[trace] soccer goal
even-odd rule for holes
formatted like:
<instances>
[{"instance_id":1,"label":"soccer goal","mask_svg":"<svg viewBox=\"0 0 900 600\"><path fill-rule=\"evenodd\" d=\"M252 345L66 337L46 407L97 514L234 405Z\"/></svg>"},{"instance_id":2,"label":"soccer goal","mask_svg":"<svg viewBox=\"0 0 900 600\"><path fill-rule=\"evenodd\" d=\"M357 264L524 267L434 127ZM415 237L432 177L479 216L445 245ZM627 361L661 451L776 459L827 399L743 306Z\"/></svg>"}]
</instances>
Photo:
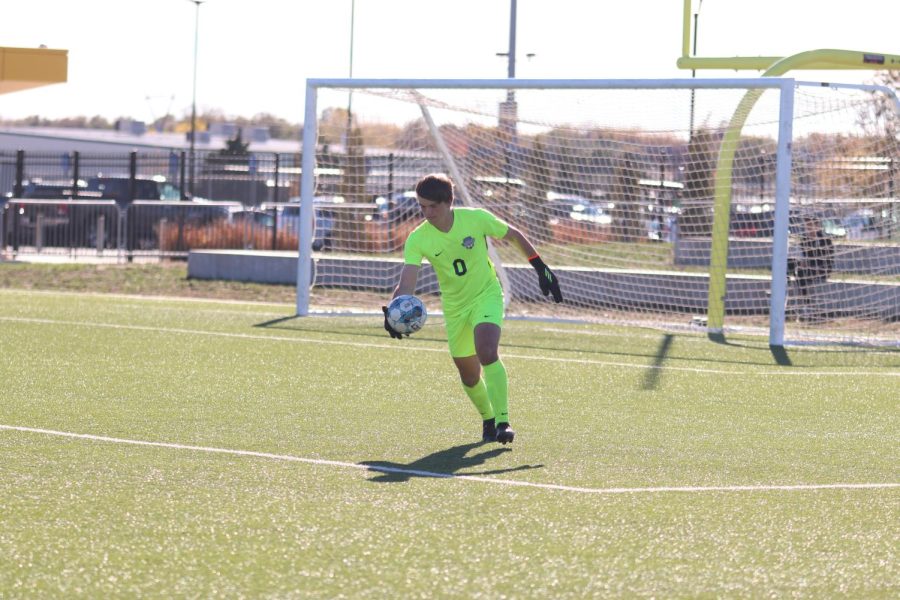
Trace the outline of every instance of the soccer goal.
<instances>
[{"instance_id":1,"label":"soccer goal","mask_svg":"<svg viewBox=\"0 0 900 600\"><path fill-rule=\"evenodd\" d=\"M547 302L539 293L532 270L514 248L500 241L491 250L505 290L509 316L555 319L566 318L658 327L761 332L775 345L804 341L898 345L900 338L900 210L895 189L899 153L896 99L890 90L876 86L841 86L774 78L747 79L601 80L308 80L303 138L297 314L354 309L377 310L397 281L405 237L421 220L412 190L419 177L430 172L446 172L455 180L459 204L487 208L526 232L560 278L566 300L562 306ZM810 275L808 232L812 222L831 241L827 267ZM425 264L417 293L438 309L436 280ZM324 251L312 251L313 227Z\"/></svg>"}]
</instances>

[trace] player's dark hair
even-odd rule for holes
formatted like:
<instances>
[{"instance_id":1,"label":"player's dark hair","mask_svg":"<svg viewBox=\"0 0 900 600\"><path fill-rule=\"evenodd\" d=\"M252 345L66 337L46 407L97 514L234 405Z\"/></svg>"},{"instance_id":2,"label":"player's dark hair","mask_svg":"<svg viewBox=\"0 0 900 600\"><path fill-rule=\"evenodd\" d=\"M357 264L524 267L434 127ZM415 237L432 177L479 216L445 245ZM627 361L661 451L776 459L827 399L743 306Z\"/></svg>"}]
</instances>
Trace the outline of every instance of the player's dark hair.
<instances>
[{"instance_id":1,"label":"player's dark hair","mask_svg":"<svg viewBox=\"0 0 900 600\"><path fill-rule=\"evenodd\" d=\"M416 194L423 199L435 202L451 202L454 197L454 189L452 180L447 175L437 173L424 176L417 184L415 190Z\"/></svg>"}]
</instances>

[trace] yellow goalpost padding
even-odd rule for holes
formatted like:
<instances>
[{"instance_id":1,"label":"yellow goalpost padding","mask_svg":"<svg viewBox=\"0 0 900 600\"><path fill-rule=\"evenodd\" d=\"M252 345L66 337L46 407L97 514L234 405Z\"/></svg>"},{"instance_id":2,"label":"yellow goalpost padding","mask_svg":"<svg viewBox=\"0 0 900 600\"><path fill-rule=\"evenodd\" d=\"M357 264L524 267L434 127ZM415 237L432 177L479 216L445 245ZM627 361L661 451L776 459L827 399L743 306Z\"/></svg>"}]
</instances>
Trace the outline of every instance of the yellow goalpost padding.
<instances>
[{"instance_id":1,"label":"yellow goalpost padding","mask_svg":"<svg viewBox=\"0 0 900 600\"><path fill-rule=\"evenodd\" d=\"M900 55L833 49L812 50L786 57L690 57L689 52L689 42L691 35L691 12L692 0L684 0L682 55L677 61L678 68L691 70L708 69L763 70L762 76L776 77L796 69L811 70L900 70ZM710 331L721 332L724 326L728 240L731 200L732 170L735 152L746 119L762 92L756 89L747 91L735 111L723 139L717 163L714 188L714 210L710 261L707 326Z\"/></svg>"}]
</instances>

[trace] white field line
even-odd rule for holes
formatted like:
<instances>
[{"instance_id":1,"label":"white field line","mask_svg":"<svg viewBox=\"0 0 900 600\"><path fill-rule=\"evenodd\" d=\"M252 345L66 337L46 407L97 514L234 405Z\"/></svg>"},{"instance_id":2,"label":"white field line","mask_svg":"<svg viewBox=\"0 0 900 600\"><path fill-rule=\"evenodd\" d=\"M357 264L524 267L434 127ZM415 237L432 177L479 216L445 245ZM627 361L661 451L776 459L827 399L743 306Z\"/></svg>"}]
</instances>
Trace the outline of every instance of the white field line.
<instances>
[{"instance_id":1,"label":"white field line","mask_svg":"<svg viewBox=\"0 0 900 600\"><path fill-rule=\"evenodd\" d=\"M296 305L292 302L272 302L194 297L149 295L93 292L84 292L49 290L40 290L9 288L0 289L0 294L17 295L35 295L73 297L82 297L90 299L129 300L141 302L181 302L199 304L220 304L253 307L277 307L291 309ZM250 313L253 311L244 311Z\"/></svg>"},{"instance_id":2,"label":"white field line","mask_svg":"<svg viewBox=\"0 0 900 600\"><path fill-rule=\"evenodd\" d=\"M384 466L370 465L253 451L136 440L27 427L0 424L0 430L4 430L110 443L239 456L370 471L434 478L453 479L501 485L543 489L586 494L628 494L677 492L688 493L717 492L750 492L793 491L887 489L900 488L900 483L849 483L770 485L696 486L674 486L618 488L596 488L571 486L435 472Z\"/></svg>"},{"instance_id":3,"label":"white field line","mask_svg":"<svg viewBox=\"0 0 900 600\"><path fill-rule=\"evenodd\" d=\"M429 352L446 353L445 347L430 348L419 345L412 346L407 342L381 343L357 342L304 337L232 333L189 329L74 321L21 317L0 317L0 322L11 322L50 325L103 328L107 329L179 334L254 340L277 341L295 343L310 343L358 348L404 350L411 350L415 352ZM866 371L860 370L842 371L768 370L761 371L716 369L662 365L655 365L586 359L520 354L503 352L503 358L600 366L687 372L706 374L721 374L733 376L816 376L857 377L861 375L871 376L900 377L900 371Z\"/></svg>"}]
</instances>

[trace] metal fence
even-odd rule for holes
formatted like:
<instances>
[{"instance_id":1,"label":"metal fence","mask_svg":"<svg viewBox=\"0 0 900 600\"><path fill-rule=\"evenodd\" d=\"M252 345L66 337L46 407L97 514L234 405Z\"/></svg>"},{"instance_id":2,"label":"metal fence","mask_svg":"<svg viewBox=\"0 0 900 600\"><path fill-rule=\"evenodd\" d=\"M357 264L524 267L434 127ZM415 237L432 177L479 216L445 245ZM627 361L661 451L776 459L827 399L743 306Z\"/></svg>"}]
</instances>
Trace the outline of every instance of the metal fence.
<instances>
[{"instance_id":1,"label":"metal fence","mask_svg":"<svg viewBox=\"0 0 900 600\"><path fill-rule=\"evenodd\" d=\"M42 182L60 185L69 184L75 198L88 179L98 176L129 177L164 179L177 190L181 198L200 197L212 200L236 201L248 205L257 205L263 202L288 201L290 197L299 195L300 156L291 154L254 153L238 157L225 157L216 152L197 152L192 173L188 152L176 151L149 153L138 152L94 154L76 152L62 153L13 151L0 153L0 188L7 197L22 198L30 182Z\"/></svg>"},{"instance_id":2,"label":"metal fence","mask_svg":"<svg viewBox=\"0 0 900 600\"><path fill-rule=\"evenodd\" d=\"M218 202L137 200L124 206L112 200L78 200L14 199L3 202L0 208L0 249L15 256L32 254L107 257L125 256L128 260L138 256L171 257L186 257L192 242L222 247L243 247L239 239L234 246L226 238L232 214L242 208L239 203Z\"/></svg>"},{"instance_id":3,"label":"metal fence","mask_svg":"<svg viewBox=\"0 0 900 600\"><path fill-rule=\"evenodd\" d=\"M15 257L38 255L131 260L135 258L186 258L191 249L240 249L297 251L300 243L300 203L266 203L250 207L234 202L195 200L184 201L136 200L130 203L119 203L113 200L55 199L1 199L0 204L0 254ZM316 250L377 254L397 252L410 229L418 223L417 215L405 206L387 203L352 203L315 201L313 209L314 215L312 239L307 242Z\"/></svg>"},{"instance_id":4,"label":"metal fence","mask_svg":"<svg viewBox=\"0 0 900 600\"><path fill-rule=\"evenodd\" d=\"M196 151L193 162L186 151L99 153L0 151L0 254L25 255L32 254L107 257L127 256L185 257L191 248L296 250L302 160L300 153L259 153L229 154L218 151ZM381 227L369 217L369 238L364 245L359 239L363 223L346 232L338 225L378 213L380 206L398 193L411 189L422 170L439 168L439 163L419 153L373 153L351 158L324 150L317 158L316 178L315 248L363 248L374 252L394 251L396 235L392 225ZM346 191L345 173L348 168L364 173L363 182L345 199L337 197ZM319 201L335 200L330 208Z\"/></svg>"},{"instance_id":5,"label":"metal fence","mask_svg":"<svg viewBox=\"0 0 900 600\"><path fill-rule=\"evenodd\" d=\"M181 199L196 197L212 200L238 202L246 206L258 206L264 203L286 202L300 195L301 153L254 153L227 155L220 151L196 151L193 162L186 151L99 153L67 152L63 153L21 151L0 151L0 192L7 198L25 198L28 184L36 181L71 187L71 198L77 199L87 180L98 175L123 178L128 177L163 179L176 189ZM364 189L354 191L357 200L369 200L411 189L422 172L441 170L441 162L435 157L423 159L421 153L397 151L367 154L362 158L364 165L353 164L353 168L365 172ZM344 173L351 163L361 159L322 150L317 157L316 195L337 195L341 193Z\"/></svg>"}]
</instances>

